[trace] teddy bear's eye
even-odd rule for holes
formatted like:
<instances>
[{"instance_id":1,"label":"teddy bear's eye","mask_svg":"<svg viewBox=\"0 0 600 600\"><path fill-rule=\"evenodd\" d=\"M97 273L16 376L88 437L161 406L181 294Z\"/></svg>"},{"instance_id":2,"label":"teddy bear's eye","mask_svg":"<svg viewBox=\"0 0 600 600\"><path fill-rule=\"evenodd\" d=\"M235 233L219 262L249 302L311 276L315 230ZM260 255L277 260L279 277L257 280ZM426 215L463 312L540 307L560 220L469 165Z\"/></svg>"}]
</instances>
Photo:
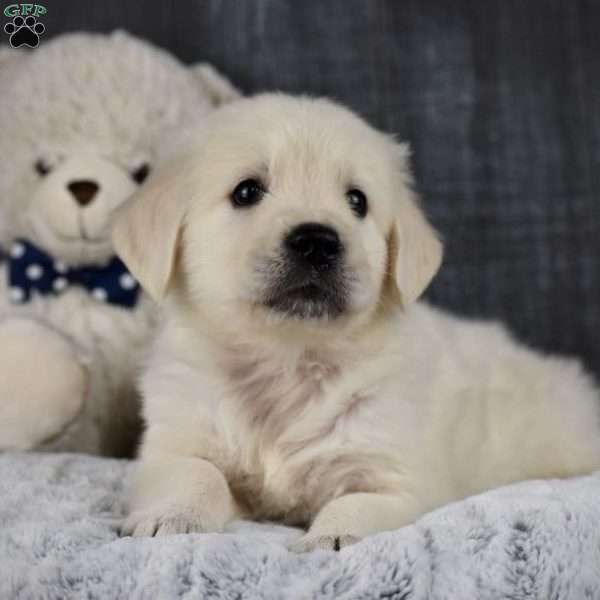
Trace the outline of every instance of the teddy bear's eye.
<instances>
[{"instance_id":1,"label":"teddy bear's eye","mask_svg":"<svg viewBox=\"0 0 600 600\"><path fill-rule=\"evenodd\" d=\"M132 171L131 174L132 177L136 183L141 184L145 181L148 176L150 172L150 167L148 163L144 163Z\"/></svg>"},{"instance_id":2,"label":"teddy bear's eye","mask_svg":"<svg viewBox=\"0 0 600 600\"><path fill-rule=\"evenodd\" d=\"M35 171L41 176L44 176L48 174L52 169L52 167L42 159L38 159L34 164Z\"/></svg>"}]
</instances>

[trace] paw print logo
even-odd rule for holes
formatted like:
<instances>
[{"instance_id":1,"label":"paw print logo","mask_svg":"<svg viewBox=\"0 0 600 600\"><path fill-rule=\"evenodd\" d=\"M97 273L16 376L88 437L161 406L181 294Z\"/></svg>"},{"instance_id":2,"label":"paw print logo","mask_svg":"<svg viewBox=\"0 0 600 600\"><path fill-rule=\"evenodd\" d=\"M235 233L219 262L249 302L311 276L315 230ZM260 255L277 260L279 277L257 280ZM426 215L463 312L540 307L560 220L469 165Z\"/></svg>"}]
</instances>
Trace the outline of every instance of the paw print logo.
<instances>
[{"instance_id":1,"label":"paw print logo","mask_svg":"<svg viewBox=\"0 0 600 600\"><path fill-rule=\"evenodd\" d=\"M15 16L12 21L6 24L4 28L5 33L10 35L9 41L12 48L16 48L25 45L35 49L39 43L39 36L43 34L45 30L45 26L40 22L32 14L24 18L21 16Z\"/></svg>"}]
</instances>

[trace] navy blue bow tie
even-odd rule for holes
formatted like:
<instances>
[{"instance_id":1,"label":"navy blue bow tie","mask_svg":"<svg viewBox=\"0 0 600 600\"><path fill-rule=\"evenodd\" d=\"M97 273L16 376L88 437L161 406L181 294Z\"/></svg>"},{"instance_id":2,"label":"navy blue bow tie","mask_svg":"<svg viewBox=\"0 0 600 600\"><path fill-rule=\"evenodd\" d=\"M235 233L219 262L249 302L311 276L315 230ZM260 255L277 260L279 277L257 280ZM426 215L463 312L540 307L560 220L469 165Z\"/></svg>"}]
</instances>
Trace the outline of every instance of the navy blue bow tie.
<instances>
[{"instance_id":1,"label":"navy blue bow tie","mask_svg":"<svg viewBox=\"0 0 600 600\"><path fill-rule=\"evenodd\" d=\"M29 301L33 293L44 295L52 294L59 295L71 286L83 287L95 298L100 301L129 308L135 307L140 287L120 259L115 256L104 266L69 267L56 260L28 241L20 239L13 243L8 254L8 266L9 292L11 301L18 304Z\"/></svg>"}]
</instances>

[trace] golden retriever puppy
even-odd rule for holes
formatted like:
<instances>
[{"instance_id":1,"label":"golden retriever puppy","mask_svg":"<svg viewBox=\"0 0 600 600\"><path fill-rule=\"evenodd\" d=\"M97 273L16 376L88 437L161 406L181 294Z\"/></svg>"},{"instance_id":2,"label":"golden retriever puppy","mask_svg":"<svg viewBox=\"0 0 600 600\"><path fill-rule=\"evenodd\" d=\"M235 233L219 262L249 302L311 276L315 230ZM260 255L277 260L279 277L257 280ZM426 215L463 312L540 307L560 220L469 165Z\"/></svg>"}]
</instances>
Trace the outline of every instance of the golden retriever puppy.
<instances>
[{"instance_id":1,"label":"golden retriever puppy","mask_svg":"<svg viewBox=\"0 0 600 600\"><path fill-rule=\"evenodd\" d=\"M517 344L499 325L462 320L416 302L440 266L443 246L421 211L411 186L406 147L377 131L347 109L327 100L268 94L235 102L217 111L196 134L198 145L147 184L118 216L113 237L120 256L149 293L164 306L166 321L152 348L141 383L147 427L123 532L139 536L218 530L240 516L308 526L308 533L292 546L295 550L336 549L375 532L403 527L430 509L483 490L525 478L573 476L600 468L599 394L580 367L567 359L543 357Z\"/></svg>"}]
</instances>

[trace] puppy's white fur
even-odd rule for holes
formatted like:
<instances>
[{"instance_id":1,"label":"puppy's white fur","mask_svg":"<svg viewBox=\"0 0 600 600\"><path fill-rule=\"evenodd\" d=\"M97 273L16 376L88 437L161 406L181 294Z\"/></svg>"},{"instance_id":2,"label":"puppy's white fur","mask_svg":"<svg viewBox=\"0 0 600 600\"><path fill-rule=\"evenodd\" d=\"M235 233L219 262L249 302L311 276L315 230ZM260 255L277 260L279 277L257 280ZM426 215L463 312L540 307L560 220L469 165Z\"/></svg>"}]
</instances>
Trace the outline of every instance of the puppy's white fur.
<instances>
[{"instance_id":1,"label":"puppy's white fur","mask_svg":"<svg viewBox=\"0 0 600 600\"><path fill-rule=\"evenodd\" d=\"M216 112L198 134L198 147L148 184L117 221L114 232L115 245L128 266L152 294L163 301L168 318L155 343L142 382L147 427L124 532L140 535L219 530L231 519L246 516L310 525L295 549L336 548L373 532L400 527L432 508L491 487L526 478L576 475L600 467L598 392L577 364L566 359L544 357L518 345L501 326L458 319L415 301L441 264L441 245L419 209L410 186L406 150L349 112L329 101L266 95L242 100ZM289 318L265 307L262 299L270 278L274 277L282 240L291 227L304 222L322 222L336 229L344 245L348 278L346 311L336 319ZM234 209L228 197L238 182L249 177L261 178L268 192L253 208ZM360 187L369 199L369 214L362 221L350 210L344 194L352 187Z\"/></svg>"}]
</instances>

